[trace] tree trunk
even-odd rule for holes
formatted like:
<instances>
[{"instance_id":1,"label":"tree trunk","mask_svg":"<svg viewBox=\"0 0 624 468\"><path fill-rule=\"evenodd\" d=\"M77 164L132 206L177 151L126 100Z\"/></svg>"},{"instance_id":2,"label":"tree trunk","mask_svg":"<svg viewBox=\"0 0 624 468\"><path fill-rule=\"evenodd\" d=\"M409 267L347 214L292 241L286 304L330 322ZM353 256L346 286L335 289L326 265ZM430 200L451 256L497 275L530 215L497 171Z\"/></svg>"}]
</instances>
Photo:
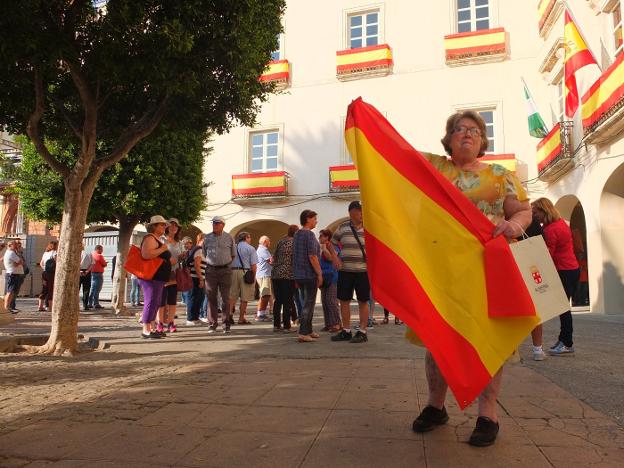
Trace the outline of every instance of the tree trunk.
<instances>
[{"instance_id":1,"label":"tree trunk","mask_svg":"<svg viewBox=\"0 0 624 468\"><path fill-rule=\"evenodd\" d=\"M38 354L49 354L60 355L64 353L75 354L78 350L78 343L77 339L79 314L79 284L82 244L88 209L95 186L95 181L87 186L75 178L65 178L65 196L58 250L53 295L53 301L50 338L44 346L33 348Z\"/></svg>"},{"instance_id":2,"label":"tree trunk","mask_svg":"<svg viewBox=\"0 0 624 468\"><path fill-rule=\"evenodd\" d=\"M116 260L116 264L115 273L113 279L113 296L112 305L117 315L131 315L125 306L127 275L123 265L125 264L134 228L138 224L138 219L134 218L128 218L122 216L118 218L119 222L119 231L118 250Z\"/></svg>"}]
</instances>

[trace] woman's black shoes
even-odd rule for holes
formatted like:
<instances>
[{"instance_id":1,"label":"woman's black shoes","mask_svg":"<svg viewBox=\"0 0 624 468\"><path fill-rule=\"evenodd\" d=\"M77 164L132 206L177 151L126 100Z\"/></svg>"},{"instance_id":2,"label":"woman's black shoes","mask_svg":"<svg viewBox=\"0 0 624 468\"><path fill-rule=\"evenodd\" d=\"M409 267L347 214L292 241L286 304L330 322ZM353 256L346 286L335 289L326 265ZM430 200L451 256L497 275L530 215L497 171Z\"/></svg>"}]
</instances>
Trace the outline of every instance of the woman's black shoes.
<instances>
[{"instance_id":1,"label":"woman's black shoes","mask_svg":"<svg viewBox=\"0 0 624 468\"><path fill-rule=\"evenodd\" d=\"M468 443L473 446L483 447L492 445L496 440L499 429L499 424L486 417L479 416L477 420L475 429L472 433Z\"/></svg>"},{"instance_id":2,"label":"woman's black shoes","mask_svg":"<svg viewBox=\"0 0 624 468\"><path fill-rule=\"evenodd\" d=\"M147 334L143 333L141 333L141 337L144 339L160 339L164 337L165 336L161 333L157 332L151 332Z\"/></svg>"},{"instance_id":3,"label":"woman's black shoes","mask_svg":"<svg viewBox=\"0 0 624 468\"><path fill-rule=\"evenodd\" d=\"M480 416L477 420L475 428L472 433L468 442L471 446L484 447L492 445L496 440L499 430L499 424L486 417ZM427 405L413 423L413 431L419 433L429 432L438 426L446 424L449 418L445 408L440 409Z\"/></svg>"},{"instance_id":4,"label":"woman's black shoes","mask_svg":"<svg viewBox=\"0 0 624 468\"><path fill-rule=\"evenodd\" d=\"M426 406L419 416L413 421L413 431L419 433L428 432L432 430L437 426L446 424L449 419L447 412L445 408L439 409L432 406Z\"/></svg>"}]
</instances>

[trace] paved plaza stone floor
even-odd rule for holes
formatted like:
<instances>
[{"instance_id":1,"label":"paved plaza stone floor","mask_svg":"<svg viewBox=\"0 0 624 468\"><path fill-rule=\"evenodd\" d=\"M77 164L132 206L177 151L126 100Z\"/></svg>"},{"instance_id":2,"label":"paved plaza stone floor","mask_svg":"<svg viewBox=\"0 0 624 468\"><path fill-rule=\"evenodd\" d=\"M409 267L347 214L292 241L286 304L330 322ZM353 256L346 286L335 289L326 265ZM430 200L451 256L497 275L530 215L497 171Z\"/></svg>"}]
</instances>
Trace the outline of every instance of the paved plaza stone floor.
<instances>
[{"instance_id":1,"label":"paved plaza stone floor","mask_svg":"<svg viewBox=\"0 0 624 468\"><path fill-rule=\"evenodd\" d=\"M447 406L451 417L448 424L426 435L412 433L411 423L427 400L422 351L403 340L404 327L392 324L374 327L366 344L332 343L326 333L314 344L298 344L294 335L273 334L271 323L234 327L232 335L207 334L207 327L179 327L179 331L162 340L140 340L137 319L116 317L106 310L82 315L81 332L108 344L109 348L71 358L0 354L0 467L243 467L567 467L622 467L624 458L624 430L613 416L599 412L526 363L507 364L499 409L501 431L495 446L475 449L466 443L476 418L474 405L462 413L450 397ZM14 324L0 328L0 335L46 333L48 316L24 308ZM317 323L323 314L317 309ZM528 357L525 345L521 356Z\"/></svg>"}]
</instances>

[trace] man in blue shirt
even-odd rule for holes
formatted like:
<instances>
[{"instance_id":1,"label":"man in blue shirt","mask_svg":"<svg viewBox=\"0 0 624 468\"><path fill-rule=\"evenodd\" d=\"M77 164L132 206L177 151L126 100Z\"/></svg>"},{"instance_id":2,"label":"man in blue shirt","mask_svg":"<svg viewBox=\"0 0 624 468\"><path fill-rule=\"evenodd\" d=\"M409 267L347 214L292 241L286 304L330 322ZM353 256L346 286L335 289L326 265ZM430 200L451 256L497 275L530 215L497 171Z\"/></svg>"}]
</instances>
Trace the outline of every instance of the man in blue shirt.
<instances>
[{"instance_id":1,"label":"man in blue shirt","mask_svg":"<svg viewBox=\"0 0 624 468\"><path fill-rule=\"evenodd\" d=\"M257 266L258 260L256 251L251 245L251 235L247 232L243 231L237 234L237 241L235 257L232 263L232 279L230 293L230 300L231 314L235 313L234 312L237 300L240 299L240 313L238 321L239 325L249 324L245 317L248 302L254 300L255 290L255 283L248 284L244 280L245 271L251 270L255 275L257 271Z\"/></svg>"},{"instance_id":2,"label":"man in blue shirt","mask_svg":"<svg viewBox=\"0 0 624 468\"><path fill-rule=\"evenodd\" d=\"M259 286L260 298L258 306L256 321L264 322L269 320L267 311L271 309L271 299L273 294L271 278L273 258L269 250L270 244L270 238L264 234L259 240L259 245L257 251L258 262L256 276L256 280Z\"/></svg>"}]
</instances>

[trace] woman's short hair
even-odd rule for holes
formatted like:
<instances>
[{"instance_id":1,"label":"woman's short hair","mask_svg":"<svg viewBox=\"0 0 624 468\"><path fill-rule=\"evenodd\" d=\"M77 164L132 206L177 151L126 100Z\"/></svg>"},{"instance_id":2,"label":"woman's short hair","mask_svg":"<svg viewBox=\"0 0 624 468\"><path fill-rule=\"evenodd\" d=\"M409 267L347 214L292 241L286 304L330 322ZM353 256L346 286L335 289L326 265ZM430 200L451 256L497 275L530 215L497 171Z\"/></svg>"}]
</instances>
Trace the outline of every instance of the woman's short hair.
<instances>
[{"instance_id":1,"label":"woman's short hair","mask_svg":"<svg viewBox=\"0 0 624 468\"><path fill-rule=\"evenodd\" d=\"M306 210L308 209L301 211L300 218L300 222L301 226L304 226L307 222L310 219L318 215L317 214L317 213L312 210Z\"/></svg>"},{"instance_id":2,"label":"woman's short hair","mask_svg":"<svg viewBox=\"0 0 624 468\"><path fill-rule=\"evenodd\" d=\"M291 224L290 226L289 224L287 235L289 237L293 237L295 233L299 230L299 226L295 225L296 224Z\"/></svg>"},{"instance_id":3,"label":"woman's short hair","mask_svg":"<svg viewBox=\"0 0 624 468\"><path fill-rule=\"evenodd\" d=\"M446 124L446 131L445 135L442 139L441 142L447 154L451 155L450 141L459 121L462 119L470 119L474 121L479 129L481 134L481 145L479 153L479 157L484 155L488 147L489 143L485 122L479 113L471 110L467 110L455 113L448 117Z\"/></svg>"},{"instance_id":4,"label":"woman's short hair","mask_svg":"<svg viewBox=\"0 0 624 468\"><path fill-rule=\"evenodd\" d=\"M54 250L57 250L58 246L58 241L50 241L47 245L45 249L46 253L47 252Z\"/></svg>"},{"instance_id":5,"label":"woman's short hair","mask_svg":"<svg viewBox=\"0 0 624 468\"><path fill-rule=\"evenodd\" d=\"M333 234L331 230L329 229L323 229L319 231L319 234L325 237L329 240L331 240Z\"/></svg>"},{"instance_id":6,"label":"woman's short hair","mask_svg":"<svg viewBox=\"0 0 624 468\"><path fill-rule=\"evenodd\" d=\"M148 224L147 223L146 228L147 233L153 233L157 224Z\"/></svg>"},{"instance_id":7,"label":"woman's short hair","mask_svg":"<svg viewBox=\"0 0 624 468\"><path fill-rule=\"evenodd\" d=\"M546 225L550 224L555 221L561 220L561 215L552 202L547 198L541 197L531 203L532 207L536 208L540 210L544 213L544 224Z\"/></svg>"},{"instance_id":8,"label":"woman's short hair","mask_svg":"<svg viewBox=\"0 0 624 468\"><path fill-rule=\"evenodd\" d=\"M243 231L242 231L238 233L237 238L237 243L240 242L242 242L246 240L246 238L251 236L249 232Z\"/></svg>"}]
</instances>

